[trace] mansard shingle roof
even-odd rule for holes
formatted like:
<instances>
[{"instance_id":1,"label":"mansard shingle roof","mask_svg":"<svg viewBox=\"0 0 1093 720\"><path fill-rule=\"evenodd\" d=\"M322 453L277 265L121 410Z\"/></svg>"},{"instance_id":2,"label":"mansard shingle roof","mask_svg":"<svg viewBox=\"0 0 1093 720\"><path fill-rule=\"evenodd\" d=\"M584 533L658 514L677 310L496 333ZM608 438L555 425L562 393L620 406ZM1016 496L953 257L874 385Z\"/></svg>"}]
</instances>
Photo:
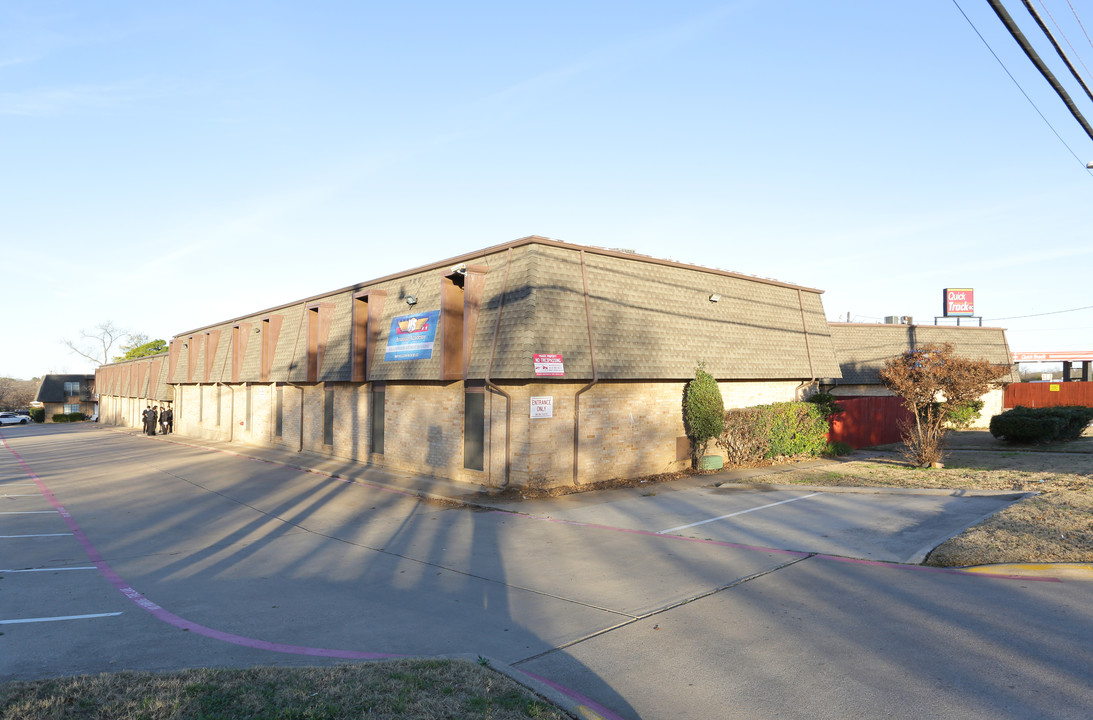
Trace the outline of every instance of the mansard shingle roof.
<instances>
[{"instance_id":1,"label":"mansard shingle roof","mask_svg":"<svg viewBox=\"0 0 1093 720\"><path fill-rule=\"evenodd\" d=\"M306 381L307 308L321 302L333 306L319 381L350 381L352 297L367 290L387 292L369 379L380 381L438 380L441 372L439 352L424 360L383 362L392 319L410 312L403 298L416 296L415 313L441 309L441 279L455 263L486 267L479 314L467 366L468 379L519 380L535 379L532 355L537 353L563 355L566 380L589 380L595 375L604 380L687 379L701 361L718 379L803 379L840 376L819 290L640 255L531 237L176 335L175 344L210 333L219 333L215 356L209 359L210 381L230 382L230 341L232 325L255 324L272 315L282 318L269 381ZM178 353L175 383L187 377L186 363L195 364L194 381L204 382L204 342L190 352ZM259 342L246 345L239 381L258 381Z\"/></svg>"},{"instance_id":2,"label":"mansard shingle roof","mask_svg":"<svg viewBox=\"0 0 1093 720\"><path fill-rule=\"evenodd\" d=\"M899 324L853 324L832 322L829 326L842 373L840 384L880 384L878 373L886 361L908 350L928 344L951 344L956 354L973 359L985 359L994 364L1012 365L1012 359L1003 329L968 326L903 325ZM1011 372L1004 382L1017 382L1016 373Z\"/></svg>"}]
</instances>

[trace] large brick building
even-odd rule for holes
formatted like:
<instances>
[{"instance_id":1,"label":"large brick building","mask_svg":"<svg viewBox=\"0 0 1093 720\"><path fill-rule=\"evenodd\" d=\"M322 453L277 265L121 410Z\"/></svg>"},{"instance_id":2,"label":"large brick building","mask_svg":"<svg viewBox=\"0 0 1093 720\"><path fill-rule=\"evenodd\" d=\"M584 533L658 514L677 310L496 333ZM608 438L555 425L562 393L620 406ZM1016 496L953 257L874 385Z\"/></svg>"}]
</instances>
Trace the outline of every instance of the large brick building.
<instances>
[{"instance_id":1,"label":"large brick building","mask_svg":"<svg viewBox=\"0 0 1093 720\"><path fill-rule=\"evenodd\" d=\"M164 355L100 367L97 375L101 422L137 427L145 405L173 405L177 434L320 453L409 472L430 474L491 486L556 486L660 473L686 468L690 454L680 414L683 388L701 362L718 380L727 408L800 399L823 385L845 394L881 393L875 374L884 360L920 343L950 341L964 354L1009 363L1002 330L827 323L819 290L629 253L531 237L177 334Z\"/></svg>"},{"instance_id":2,"label":"large brick building","mask_svg":"<svg viewBox=\"0 0 1093 720\"><path fill-rule=\"evenodd\" d=\"M136 426L145 404L172 404L178 434L318 452L406 471L433 474L486 485L554 486L672 471L686 466L689 452L681 420L682 389L700 362L718 379L729 408L800 398L821 378L840 376L819 290L633 254L531 237L175 335L166 355L99 368L100 416L107 423Z\"/></svg>"}]
</instances>

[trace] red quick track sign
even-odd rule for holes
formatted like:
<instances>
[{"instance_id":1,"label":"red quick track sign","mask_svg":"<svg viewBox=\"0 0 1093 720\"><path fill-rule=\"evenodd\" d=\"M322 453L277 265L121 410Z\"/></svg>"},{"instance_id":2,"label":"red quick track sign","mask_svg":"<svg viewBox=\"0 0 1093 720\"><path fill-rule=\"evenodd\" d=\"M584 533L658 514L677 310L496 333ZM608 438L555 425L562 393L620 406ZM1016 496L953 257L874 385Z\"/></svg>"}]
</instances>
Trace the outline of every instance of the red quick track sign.
<instances>
[{"instance_id":1,"label":"red quick track sign","mask_svg":"<svg viewBox=\"0 0 1093 720\"><path fill-rule=\"evenodd\" d=\"M974 290L971 288L947 288L943 290L944 296L944 317L959 316L974 316Z\"/></svg>"},{"instance_id":2,"label":"red quick track sign","mask_svg":"<svg viewBox=\"0 0 1093 720\"><path fill-rule=\"evenodd\" d=\"M562 354L533 354L534 373L536 377L553 376L564 376L564 366Z\"/></svg>"}]
</instances>

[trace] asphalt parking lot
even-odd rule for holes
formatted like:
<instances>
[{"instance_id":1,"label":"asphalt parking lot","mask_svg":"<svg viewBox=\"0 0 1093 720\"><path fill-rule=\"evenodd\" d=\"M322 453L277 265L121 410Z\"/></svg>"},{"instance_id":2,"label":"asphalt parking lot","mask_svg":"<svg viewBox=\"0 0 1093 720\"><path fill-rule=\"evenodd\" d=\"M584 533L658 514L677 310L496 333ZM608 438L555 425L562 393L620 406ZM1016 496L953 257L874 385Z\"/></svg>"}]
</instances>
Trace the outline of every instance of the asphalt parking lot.
<instances>
[{"instance_id":1,"label":"asphalt parking lot","mask_svg":"<svg viewBox=\"0 0 1093 720\"><path fill-rule=\"evenodd\" d=\"M684 483L473 508L420 501L414 493L445 489L424 479L371 472L329 459L134 435L92 426L3 429L0 456L0 644L0 677L7 679L114 670L267 664L313 664L399 655L480 654L563 687L577 703L602 717L1084 717L1093 703L1093 583L1000 578L898 564L1013 499L906 494L828 493L774 488L748 492Z\"/></svg>"}]
</instances>

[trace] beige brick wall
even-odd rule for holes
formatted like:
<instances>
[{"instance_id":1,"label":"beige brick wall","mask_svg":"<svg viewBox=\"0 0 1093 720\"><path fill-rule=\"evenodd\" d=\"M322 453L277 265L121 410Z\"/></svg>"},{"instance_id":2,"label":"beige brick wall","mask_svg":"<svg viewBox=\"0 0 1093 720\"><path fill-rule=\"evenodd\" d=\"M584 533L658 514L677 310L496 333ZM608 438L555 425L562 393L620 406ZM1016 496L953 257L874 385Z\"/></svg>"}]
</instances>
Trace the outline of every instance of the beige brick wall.
<instances>
[{"instance_id":1,"label":"beige brick wall","mask_svg":"<svg viewBox=\"0 0 1093 720\"><path fill-rule=\"evenodd\" d=\"M148 406L163 406L163 401L150 399L119 396L100 395L99 404L99 420L100 424L141 429L143 427L142 412Z\"/></svg>"},{"instance_id":2,"label":"beige brick wall","mask_svg":"<svg viewBox=\"0 0 1093 720\"><path fill-rule=\"evenodd\" d=\"M991 418L1003 412L1004 394L1004 388L998 388L989 392L980 398L984 401L984 406L980 413L980 417L976 421L972 423L971 427L978 429L985 429L989 428Z\"/></svg>"},{"instance_id":3,"label":"beige brick wall","mask_svg":"<svg viewBox=\"0 0 1093 720\"><path fill-rule=\"evenodd\" d=\"M726 382L722 381L719 385L726 409L741 408L796 400L796 392L801 383L794 381L762 381Z\"/></svg>"},{"instance_id":4,"label":"beige brick wall","mask_svg":"<svg viewBox=\"0 0 1093 720\"><path fill-rule=\"evenodd\" d=\"M246 384L221 385L218 415L215 385L185 385L177 387L176 432L181 435L328 454L406 472L426 474L490 486L505 484L506 409L511 409L509 485L551 487L573 483L575 394L586 384L574 382L549 382L503 385L511 400L488 388L485 397L485 470L464 469L464 387L462 383L386 383L384 454L370 454L370 386L347 383L283 386L282 435L275 438L276 385L251 384L251 418L246 420ZM580 396L580 413L578 482L583 483L677 471L688 466L681 410L683 381L667 382L601 382ZM727 407L738 407L793 399L798 382L721 382L720 386ZM335 419L332 445L323 444L324 392L329 388L334 391ZM549 418L530 418L531 397L552 397L553 415ZM125 398L109 398L103 404L128 403L119 413L139 426L139 406Z\"/></svg>"}]
</instances>

